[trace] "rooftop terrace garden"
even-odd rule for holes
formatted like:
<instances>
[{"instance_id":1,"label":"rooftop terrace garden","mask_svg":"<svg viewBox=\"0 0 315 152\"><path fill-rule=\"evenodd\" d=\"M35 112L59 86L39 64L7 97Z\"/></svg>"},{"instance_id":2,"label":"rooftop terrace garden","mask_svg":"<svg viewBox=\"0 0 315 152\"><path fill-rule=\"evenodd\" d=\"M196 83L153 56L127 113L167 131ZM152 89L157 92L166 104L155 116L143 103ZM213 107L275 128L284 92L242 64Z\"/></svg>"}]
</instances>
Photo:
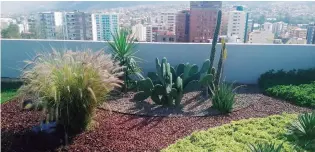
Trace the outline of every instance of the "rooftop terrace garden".
<instances>
[{"instance_id":1,"label":"rooftop terrace garden","mask_svg":"<svg viewBox=\"0 0 315 152\"><path fill-rule=\"evenodd\" d=\"M111 54L107 54L103 51L93 51L89 50L75 51L70 50L46 52L40 53L31 60L26 62L21 78L22 82L2 84L1 101L1 137L2 151L125 151L260 151L315 151L315 117L313 101L314 80L311 71L289 74L281 74L270 72L261 75L258 85L245 85L223 81L222 73L227 55L227 48L223 39L221 50L215 50L221 21L218 20L209 59L202 61L201 67L191 63L184 63L172 66L166 58L155 59L155 71L148 72L145 77L138 63L146 61L137 57L134 39L127 30L116 31L114 42L109 42ZM216 53L219 57L219 61L215 64ZM4 95L11 95L6 100ZM221 10L218 16L221 20Z\"/></svg>"}]
</instances>

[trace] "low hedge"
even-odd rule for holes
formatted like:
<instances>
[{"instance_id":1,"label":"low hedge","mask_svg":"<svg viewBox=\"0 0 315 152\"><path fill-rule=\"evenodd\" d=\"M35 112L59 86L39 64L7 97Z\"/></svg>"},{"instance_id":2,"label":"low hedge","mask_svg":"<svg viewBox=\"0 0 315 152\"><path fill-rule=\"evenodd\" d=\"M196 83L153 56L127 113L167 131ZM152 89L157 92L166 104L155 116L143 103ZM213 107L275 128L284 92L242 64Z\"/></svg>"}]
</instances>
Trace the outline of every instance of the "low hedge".
<instances>
[{"instance_id":1,"label":"low hedge","mask_svg":"<svg viewBox=\"0 0 315 152\"><path fill-rule=\"evenodd\" d=\"M258 82L259 86L264 90L279 85L294 85L307 84L313 82L311 81L315 81L315 68L311 68L309 69L303 69L286 71L282 70L274 71L276 70L271 70L263 74L259 77Z\"/></svg>"},{"instance_id":2,"label":"low hedge","mask_svg":"<svg viewBox=\"0 0 315 152\"><path fill-rule=\"evenodd\" d=\"M289 101L293 102L295 104L302 106L314 107L315 109L315 82L313 82L309 84L293 85L280 85L276 86L266 89L266 94L272 96L276 97Z\"/></svg>"},{"instance_id":3,"label":"low hedge","mask_svg":"<svg viewBox=\"0 0 315 152\"><path fill-rule=\"evenodd\" d=\"M286 128L287 124L291 123L298 116L295 114L284 114L278 115L271 116L264 118L254 118L233 122L230 124L225 125L214 128L211 128L206 131L195 132L190 136L180 140L161 151L166 152L180 152L182 151L199 152L217 151L224 152L230 152L234 151L237 152L249 150L248 144L252 143L252 144L260 142L270 142L274 143L278 145L283 143L283 147L285 151L293 151L294 147L293 143L289 142L285 132L287 132Z\"/></svg>"}]
</instances>

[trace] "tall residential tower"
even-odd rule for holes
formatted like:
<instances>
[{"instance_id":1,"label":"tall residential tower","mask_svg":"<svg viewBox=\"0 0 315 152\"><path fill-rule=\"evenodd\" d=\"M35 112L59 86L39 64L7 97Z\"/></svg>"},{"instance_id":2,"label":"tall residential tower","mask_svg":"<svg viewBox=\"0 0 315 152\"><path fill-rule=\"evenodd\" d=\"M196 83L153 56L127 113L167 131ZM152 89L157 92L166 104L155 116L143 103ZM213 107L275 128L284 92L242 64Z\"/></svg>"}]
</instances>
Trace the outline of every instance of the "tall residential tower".
<instances>
[{"instance_id":1,"label":"tall residential tower","mask_svg":"<svg viewBox=\"0 0 315 152\"><path fill-rule=\"evenodd\" d=\"M236 10L228 12L228 20L227 35L228 37L235 36L238 38L239 42L244 42L244 39L246 42L247 36L247 31L248 17L248 13L244 12L242 6L238 6L237 5Z\"/></svg>"},{"instance_id":2,"label":"tall residential tower","mask_svg":"<svg viewBox=\"0 0 315 152\"><path fill-rule=\"evenodd\" d=\"M307 28L307 34L306 38L307 40L307 44L315 44L315 24L310 24Z\"/></svg>"},{"instance_id":3,"label":"tall residential tower","mask_svg":"<svg viewBox=\"0 0 315 152\"><path fill-rule=\"evenodd\" d=\"M176 42L189 42L189 27L190 21L189 23L190 15L190 11L188 10L184 10L177 13L176 20Z\"/></svg>"},{"instance_id":4,"label":"tall residential tower","mask_svg":"<svg viewBox=\"0 0 315 152\"><path fill-rule=\"evenodd\" d=\"M73 12L68 12L64 13L64 24L65 36L67 40L91 40L93 39L92 24L92 15L89 13L75 11Z\"/></svg>"},{"instance_id":5,"label":"tall residential tower","mask_svg":"<svg viewBox=\"0 0 315 152\"><path fill-rule=\"evenodd\" d=\"M190 29L189 36L189 41L198 43L203 42L210 42L210 39L212 39L215 30L217 18L218 11L220 10L222 6L222 2L220 1L191 1L190 4L190 24L189 31Z\"/></svg>"},{"instance_id":6,"label":"tall residential tower","mask_svg":"<svg viewBox=\"0 0 315 152\"><path fill-rule=\"evenodd\" d=\"M93 40L104 41L112 41L113 39L112 35L110 34L117 32L115 31L119 30L119 18L118 14L114 13L94 13L96 14L92 14L92 22Z\"/></svg>"},{"instance_id":7,"label":"tall residential tower","mask_svg":"<svg viewBox=\"0 0 315 152\"><path fill-rule=\"evenodd\" d=\"M42 12L38 14L39 18L39 23L40 33L41 33L43 38L46 39L65 39L65 35L63 27L64 23L63 22L63 13L61 12Z\"/></svg>"}]
</instances>

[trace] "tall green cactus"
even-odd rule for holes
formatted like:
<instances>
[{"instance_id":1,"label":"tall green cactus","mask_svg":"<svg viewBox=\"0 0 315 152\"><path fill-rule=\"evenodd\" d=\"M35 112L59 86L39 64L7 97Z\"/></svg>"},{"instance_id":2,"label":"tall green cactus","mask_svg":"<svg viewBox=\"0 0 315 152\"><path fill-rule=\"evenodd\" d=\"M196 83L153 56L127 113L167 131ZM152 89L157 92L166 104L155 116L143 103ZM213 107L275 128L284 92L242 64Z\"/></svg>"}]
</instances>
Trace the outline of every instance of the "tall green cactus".
<instances>
[{"instance_id":1,"label":"tall green cactus","mask_svg":"<svg viewBox=\"0 0 315 152\"><path fill-rule=\"evenodd\" d=\"M219 86L220 80L221 82L221 77L223 70L223 61L225 60L226 56L226 46L224 38L223 40L222 38L221 43L222 47L221 48L220 58L218 64L218 68L216 73L215 86L216 87L218 88Z\"/></svg>"},{"instance_id":2,"label":"tall green cactus","mask_svg":"<svg viewBox=\"0 0 315 152\"><path fill-rule=\"evenodd\" d=\"M223 71L223 63L226 57L226 45L224 39L221 40L222 46L220 54L220 58L218 63L218 67L217 70L213 67L211 68L210 73L202 76L201 77L199 82L200 82L202 86L210 88L209 89L210 95L213 96L216 89L219 89L219 85L221 80L221 76ZM208 94L208 91L207 92Z\"/></svg>"},{"instance_id":3,"label":"tall green cactus","mask_svg":"<svg viewBox=\"0 0 315 152\"><path fill-rule=\"evenodd\" d=\"M174 105L179 106L183 95L183 81L180 77L176 77L176 81L177 82L173 83L173 75L172 71L174 71L174 70L167 61L167 59L163 58L161 64L157 58L156 59L156 73L150 72L150 76L155 78L160 83L158 83L154 86L152 80L149 78L139 81L138 85L140 92L139 92L134 96L134 100L138 101L142 101L151 96L151 98L156 104L171 105L169 106Z\"/></svg>"},{"instance_id":4,"label":"tall green cactus","mask_svg":"<svg viewBox=\"0 0 315 152\"><path fill-rule=\"evenodd\" d=\"M220 30L221 23L222 11L220 10L219 9L217 17L217 21L215 31L213 38L211 51L210 58L210 67L213 67L214 57L215 59L216 46L218 39L218 37ZM210 71L207 72L210 73Z\"/></svg>"}]
</instances>

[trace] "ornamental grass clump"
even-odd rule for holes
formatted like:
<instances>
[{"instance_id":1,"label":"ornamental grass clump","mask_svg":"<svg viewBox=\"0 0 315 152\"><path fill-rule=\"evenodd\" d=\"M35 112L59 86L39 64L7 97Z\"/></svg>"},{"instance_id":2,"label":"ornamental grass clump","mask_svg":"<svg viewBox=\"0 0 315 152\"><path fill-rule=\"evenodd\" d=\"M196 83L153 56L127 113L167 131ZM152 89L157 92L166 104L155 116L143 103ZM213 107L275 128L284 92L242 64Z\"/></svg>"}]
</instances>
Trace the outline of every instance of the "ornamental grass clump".
<instances>
[{"instance_id":1,"label":"ornamental grass clump","mask_svg":"<svg viewBox=\"0 0 315 152\"><path fill-rule=\"evenodd\" d=\"M221 83L220 83L218 88L214 90L214 94L212 100L213 107L223 113L228 113L232 112L235 101L235 95L234 90L238 88L239 87L233 88L233 84L228 84L223 82Z\"/></svg>"},{"instance_id":2,"label":"ornamental grass clump","mask_svg":"<svg viewBox=\"0 0 315 152\"><path fill-rule=\"evenodd\" d=\"M87 128L90 123L97 105L103 102L106 95L116 87L120 87L123 82L118 77L123 76L123 67L119 66L118 62L113 61L111 56L106 54L102 51L93 52L90 50L79 52L68 51L60 52L54 50L52 53L45 53L37 55L33 61L26 61L28 63L24 69L22 77L25 82L19 91L22 96L36 96L43 105L43 109L47 117L54 118L58 125L64 126L66 132L70 132L77 133Z\"/></svg>"},{"instance_id":3,"label":"ornamental grass clump","mask_svg":"<svg viewBox=\"0 0 315 152\"><path fill-rule=\"evenodd\" d=\"M257 144L250 144L249 146L249 150L250 148L249 152L279 152L283 151L282 148L283 148L283 144L281 144L277 146L276 145L275 143L259 143Z\"/></svg>"}]
</instances>

